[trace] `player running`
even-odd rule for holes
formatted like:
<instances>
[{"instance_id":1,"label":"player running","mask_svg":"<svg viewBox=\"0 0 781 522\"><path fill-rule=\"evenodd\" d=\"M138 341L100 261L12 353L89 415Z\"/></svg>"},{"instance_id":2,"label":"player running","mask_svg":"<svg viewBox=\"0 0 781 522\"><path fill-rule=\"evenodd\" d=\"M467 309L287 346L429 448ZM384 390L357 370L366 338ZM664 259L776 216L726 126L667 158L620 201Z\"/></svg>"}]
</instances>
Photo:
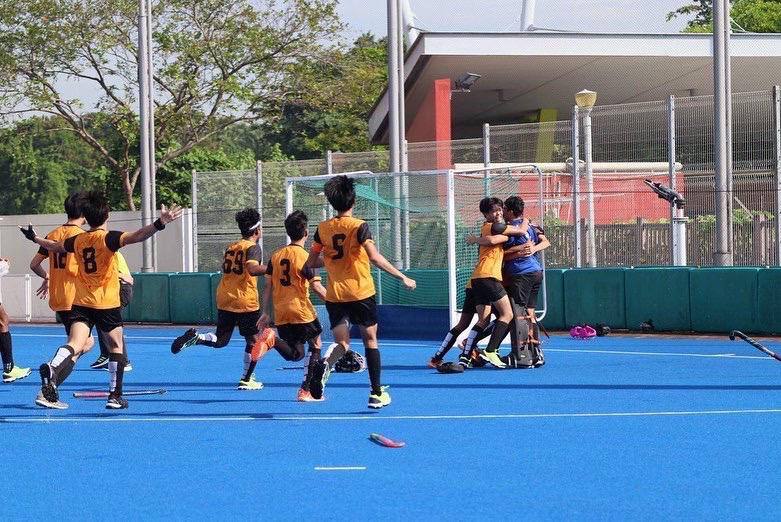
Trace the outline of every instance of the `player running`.
<instances>
[{"instance_id":1,"label":"player running","mask_svg":"<svg viewBox=\"0 0 781 522\"><path fill-rule=\"evenodd\" d=\"M415 290L416 282L397 270L378 250L374 243L367 222L352 216L355 202L355 181L341 174L325 182L324 192L329 203L338 213L336 217L320 223L317 228L307 264L311 269L324 264L328 275L328 283L325 302L335 342L329 349L345 353L349 348L349 331L350 323L358 325L362 336L371 387L368 403L369 408L378 409L391 404L391 396L381 384L381 360L377 340L377 314L374 283L370 271L370 263L401 281L406 289Z\"/></svg>"},{"instance_id":2,"label":"player running","mask_svg":"<svg viewBox=\"0 0 781 522\"><path fill-rule=\"evenodd\" d=\"M66 337L70 336L72 308L78 282L78 265L73 253L63 253L50 251L41 246L30 262L30 269L43 280L36 293L42 300L48 297L50 309L55 312L58 321L64 326ZM46 235L46 239L60 243L84 232L82 227L86 221L82 213L84 193L78 192L70 195L65 199L64 206L67 218L66 222ZM67 379L80 355L89 351L94 344L94 338L90 335L81 349L51 368L58 388ZM62 410L68 406L64 403L50 403L40 392L35 402L40 406ZM48 260L49 273L42 266L44 260Z\"/></svg>"},{"instance_id":3,"label":"player running","mask_svg":"<svg viewBox=\"0 0 781 522\"><path fill-rule=\"evenodd\" d=\"M245 340L244 361L244 370L238 384L238 390L261 390L264 384L256 380L253 372L255 363L269 347L274 345L274 332L269 327L259 332L258 321L261 316L257 285L257 276L265 274L267 267L262 262L261 248L258 244L261 237L261 224L259 212L252 208L247 208L236 213L235 218L242 238L230 244L225 250L222 265L222 276L216 291L216 301L218 312L216 333L198 333L195 328L188 329L185 333L174 340L171 346L171 352L177 355L182 349L195 345L201 345L213 348L223 348L229 343L236 325Z\"/></svg>"},{"instance_id":4,"label":"player running","mask_svg":"<svg viewBox=\"0 0 781 522\"><path fill-rule=\"evenodd\" d=\"M108 231L109 208L107 200L103 194L93 191L85 194L82 210L90 229L61 241L54 241L36 236L33 226L20 229L27 238L46 248L48 252L59 254L74 253L78 267L78 274L71 314L71 325L67 343L59 347L50 363L43 363L39 369L42 381L41 393L49 405L59 403L57 371L64 362L75 355L82 353L93 326L108 334L109 344L109 367L110 381L106 409L121 409L129 407L122 395L123 374L126 361L122 352L123 321L120 312L119 278L115 253L124 246L144 241L182 215L182 208L176 205L168 209L161 207L160 216L156 221L133 232Z\"/></svg>"},{"instance_id":5,"label":"player running","mask_svg":"<svg viewBox=\"0 0 781 522\"><path fill-rule=\"evenodd\" d=\"M272 254L267 267L263 297L263 313L258 324L261 329L270 325L270 309L272 302L277 335L273 346L286 361L300 361L304 359L304 377L297 396L297 401L308 402L323 400L323 382L326 378L331 366L320 359L322 329L309 295L310 288L322 299L326 299L326 291L314 269L305 265L309 255L304 247L308 234L308 218L304 212L297 210L286 217L284 224L291 243L277 250ZM309 351L304 351L307 344Z\"/></svg>"}]
</instances>

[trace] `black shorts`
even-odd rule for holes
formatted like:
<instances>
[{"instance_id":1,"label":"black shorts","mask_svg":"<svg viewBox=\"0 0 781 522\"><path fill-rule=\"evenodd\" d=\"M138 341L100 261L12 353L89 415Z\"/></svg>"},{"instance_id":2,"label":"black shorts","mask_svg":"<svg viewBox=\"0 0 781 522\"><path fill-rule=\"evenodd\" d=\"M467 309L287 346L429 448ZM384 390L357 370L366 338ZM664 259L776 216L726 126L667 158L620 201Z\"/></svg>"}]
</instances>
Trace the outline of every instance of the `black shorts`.
<instances>
[{"instance_id":1,"label":"black shorts","mask_svg":"<svg viewBox=\"0 0 781 522\"><path fill-rule=\"evenodd\" d=\"M308 343L313 340L322 333L322 327L317 317L314 321L307 323L291 324L277 325L277 330L279 337L291 346Z\"/></svg>"},{"instance_id":2,"label":"black shorts","mask_svg":"<svg viewBox=\"0 0 781 522\"><path fill-rule=\"evenodd\" d=\"M72 323L72 310L66 311L59 311L55 312L56 320L63 325L66 333L69 337Z\"/></svg>"},{"instance_id":3,"label":"black shorts","mask_svg":"<svg viewBox=\"0 0 781 522\"><path fill-rule=\"evenodd\" d=\"M519 274L510 276L510 284L508 287L508 292L513 301L520 306L526 308L536 308L537 298L542 283L543 275L542 271L525 274Z\"/></svg>"},{"instance_id":4,"label":"black shorts","mask_svg":"<svg viewBox=\"0 0 781 522\"><path fill-rule=\"evenodd\" d=\"M325 302L326 309L328 313L331 326L333 328L346 320L355 325L367 327L377 324L377 308L375 296L372 296L358 301L344 302Z\"/></svg>"},{"instance_id":5,"label":"black shorts","mask_svg":"<svg viewBox=\"0 0 781 522\"><path fill-rule=\"evenodd\" d=\"M259 331L257 326L257 322L261 314L260 310L245 312L234 312L218 309L216 337L221 338L231 336L235 327L238 326L240 335L246 338L254 337Z\"/></svg>"},{"instance_id":6,"label":"black shorts","mask_svg":"<svg viewBox=\"0 0 781 522\"><path fill-rule=\"evenodd\" d=\"M476 313L476 306L473 294L472 288L467 287L469 288L465 288L464 295L464 300L461 308L462 314L473 315Z\"/></svg>"},{"instance_id":7,"label":"black shorts","mask_svg":"<svg viewBox=\"0 0 781 522\"><path fill-rule=\"evenodd\" d=\"M77 322L85 323L91 329L96 326L98 330L107 333L123 325L120 308L102 309L95 309L77 305L73 305L69 315L69 325L66 325L66 331L70 331L71 325Z\"/></svg>"},{"instance_id":8,"label":"black shorts","mask_svg":"<svg viewBox=\"0 0 781 522\"><path fill-rule=\"evenodd\" d=\"M472 291L476 305L488 305L498 301L507 295L505 290L500 281L492 278L479 278L475 279L472 279Z\"/></svg>"}]
</instances>

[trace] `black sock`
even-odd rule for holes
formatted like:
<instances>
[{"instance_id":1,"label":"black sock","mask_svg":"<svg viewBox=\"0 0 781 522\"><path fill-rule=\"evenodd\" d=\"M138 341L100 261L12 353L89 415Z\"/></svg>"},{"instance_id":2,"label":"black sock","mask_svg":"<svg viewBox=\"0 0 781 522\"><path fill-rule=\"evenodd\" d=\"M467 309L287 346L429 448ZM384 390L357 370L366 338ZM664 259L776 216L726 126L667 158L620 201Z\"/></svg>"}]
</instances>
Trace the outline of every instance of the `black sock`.
<instances>
[{"instance_id":1,"label":"black sock","mask_svg":"<svg viewBox=\"0 0 781 522\"><path fill-rule=\"evenodd\" d=\"M254 371L258 361L253 361L251 360L248 366L243 379L245 381L249 381Z\"/></svg>"},{"instance_id":2,"label":"black sock","mask_svg":"<svg viewBox=\"0 0 781 522\"><path fill-rule=\"evenodd\" d=\"M111 394L118 395L122 395L122 389L124 370L126 360L121 353L112 353L109 353L110 392Z\"/></svg>"},{"instance_id":3,"label":"black sock","mask_svg":"<svg viewBox=\"0 0 781 522\"><path fill-rule=\"evenodd\" d=\"M435 354L433 358L437 360L441 360L454 345L458 337L463 331L457 327L453 327L448 333L442 342L440 347Z\"/></svg>"},{"instance_id":4,"label":"black sock","mask_svg":"<svg viewBox=\"0 0 781 522\"><path fill-rule=\"evenodd\" d=\"M494 352L498 350L499 346L506 335L509 327L509 323L503 321L497 320L494 329L492 333L487 347L486 348L486 352Z\"/></svg>"},{"instance_id":5,"label":"black sock","mask_svg":"<svg viewBox=\"0 0 781 522\"><path fill-rule=\"evenodd\" d=\"M107 358L109 357L109 351L108 347L109 343L108 338L108 334L102 331L98 328L96 330L100 352L100 355Z\"/></svg>"},{"instance_id":6,"label":"black sock","mask_svg":"<svg viewBox=\"0 0 781 522\"><path fill-rule=\"evenodd\" d=\"M381 358L379 349L366 349L365 354L368 370L372 392L372 394L380 396L382 392L381 385Z\"/></svg>"},{"instance_id":7,"label":"black sock","mask_svg":"<svg viewBox=\"0 0 781 522\"><path fill-rule=\"evenodd\" d=\"M348 349L342 344L338 343L331 349L325 362L327 363L330 368L333 368L336 362L344 356Z\"/></svg>"},{"instance_id":8,"label":"black sock","mask_svg":"<svg viewBox=\"0 0 781 522\"><path fill-rule=\"evenodd\" d=\"M12 351L12 341L10 332L0 332L0 351L2 358L3 368L5 372L10 372L14 366Z\"/></svg>"},{"instance_id":9,"label":"black sock","mask_svg":"<svg viewBox=\"0 0 781 522\"><path fill-rule=\"evenodd\" d=\"M301 388L305 390L305 391L309 391L309 380L317 364L319 363L320 359L321 350L312 348L309 352L309 358L305 367L305 373Z\"/></svg>"},{"instance_id":10,"label":"black sock","mask_svg":"<svg viewBox=\"0 0 781 522\"><path fill-rule=\"evenodd\" d=\"M61 364L56 368L54 379L58 387L66 380L71 373L75 365L75 363L71 357L69 357Z\"/></svg>"},{"instance_id":11,"label":"black sock","mask_svg":"<svg viewBox=\"0 0 781 522\"><path fill-rule=\"evenodd\" d=\"M476 341L477 342L478 342L492 335L496 325L496 320L490 322L482 332L477 336Z\"/></svg>"}]
</instances>

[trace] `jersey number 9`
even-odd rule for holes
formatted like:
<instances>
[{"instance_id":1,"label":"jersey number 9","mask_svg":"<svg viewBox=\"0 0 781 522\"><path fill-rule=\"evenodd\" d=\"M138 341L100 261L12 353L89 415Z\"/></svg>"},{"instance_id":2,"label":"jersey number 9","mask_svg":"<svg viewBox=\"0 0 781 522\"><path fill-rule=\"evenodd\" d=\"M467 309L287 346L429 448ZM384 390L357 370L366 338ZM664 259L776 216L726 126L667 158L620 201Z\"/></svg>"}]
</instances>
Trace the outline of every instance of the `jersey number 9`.
<instances>
[{"instance_id":1,"label":"jersey number 9","mask_svg":"<svg viewBox=\"0 0 781 522\"><path fill-rule=\"evenodd\" d=\"M244 251L236 251L228 250L225 254L222 267L225 274L233 273L240 276L243 273Z\"/></svg>"}]
</instances>

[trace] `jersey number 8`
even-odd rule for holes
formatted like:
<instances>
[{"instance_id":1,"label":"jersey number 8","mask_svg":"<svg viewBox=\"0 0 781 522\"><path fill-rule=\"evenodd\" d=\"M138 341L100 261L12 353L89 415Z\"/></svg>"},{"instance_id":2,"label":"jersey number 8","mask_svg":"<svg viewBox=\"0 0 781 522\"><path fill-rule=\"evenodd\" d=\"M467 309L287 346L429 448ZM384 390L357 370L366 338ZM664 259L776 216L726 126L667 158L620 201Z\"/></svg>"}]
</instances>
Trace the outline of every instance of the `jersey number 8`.
<instances>
[{"instance_id":1,"label":"jersey number 8","mask_svg":"<svg viewBox=\"0 0 781 522\"><path fill-rule=\"evenodd\" d=\"M93 247L89 247L82 250L82 256L84 264L84 268L85 272L89 274L97 272L96 256L96 252Z\"/></svg>"}]
</instances>

